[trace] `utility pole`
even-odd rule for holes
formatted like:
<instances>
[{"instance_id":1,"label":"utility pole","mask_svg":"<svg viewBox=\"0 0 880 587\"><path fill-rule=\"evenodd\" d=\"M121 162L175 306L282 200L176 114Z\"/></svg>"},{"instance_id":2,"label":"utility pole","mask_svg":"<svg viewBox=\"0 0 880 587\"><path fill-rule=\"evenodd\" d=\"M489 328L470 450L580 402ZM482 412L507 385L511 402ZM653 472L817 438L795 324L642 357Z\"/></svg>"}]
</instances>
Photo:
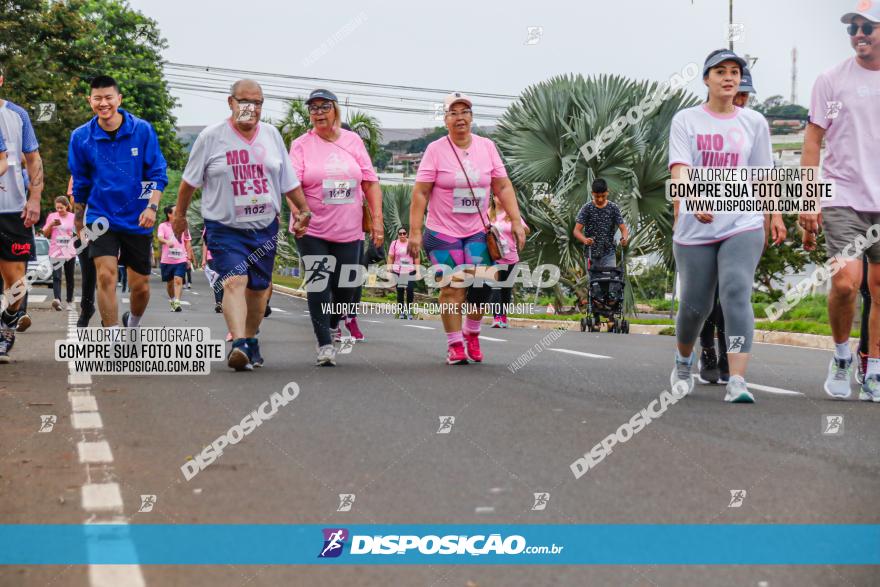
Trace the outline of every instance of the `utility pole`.
<instances>
[{"instance_id":1,"label":"utility pole","mask_svg":"<svg viewBox=\"0 0 880 587\"><path fill-rule=\"evenodd\" d=\"M733 0L729 0L729 26L728 31L729 43L729 47L730 51L734 51L734 45L733 36L731 32L733 24Z\"/></svg>"},{"instance_id":2,"label":"utility pole","mask_svg":"<svg viewBox=\"0 0 880 587\"><path fill-rule=\"evenodd\" d=\"M797 104L797 49L795 46L792 51L792 62L791 85L791 93L790 104Z\"/></svg>"}]
</instances>

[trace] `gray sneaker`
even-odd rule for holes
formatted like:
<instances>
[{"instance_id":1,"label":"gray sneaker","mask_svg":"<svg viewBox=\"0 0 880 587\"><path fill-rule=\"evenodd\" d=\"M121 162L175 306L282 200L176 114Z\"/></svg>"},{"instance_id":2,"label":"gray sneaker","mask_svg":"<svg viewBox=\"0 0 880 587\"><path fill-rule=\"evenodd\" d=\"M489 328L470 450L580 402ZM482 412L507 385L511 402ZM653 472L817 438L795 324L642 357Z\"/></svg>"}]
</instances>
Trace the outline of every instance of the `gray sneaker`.
<instances>
[{"instance_id":1,"label":"gray sneaker","mask_svg":"<svg viewBox=\"0 0 880 587\"><path fill-rule=\"evenodd\" d=\"M852 357L848 360L839 359L833 356L829 366L827 377L823 387L826 393L832 397L842 399L849 398L851 394L850 381L853 361Z\"/></svg>"},{"instance_id":2,"label":"gray sneaker","mask_svg":"<svg viewBox=\"0 0 880 587\"><path fill-rule=\"evenodd\" d=\"M317 349L317 353L316 366L335 366L336 350L335 346L332 344L322 346Z\"/></svg>"},{"instance_id":3,"label":"gray sneaker","mask_svg":"<svg viewBox=\"0 0 880 587\"><path fill-rule=\"evenodd\" d=\"M754 403L755 401L753 394L748 389L745 380L740 376L732 376L726 386L726 394L724 398L724 402L735 403Z\"/></svg>"},{"instance_id":4,"label":"gray sneaker","mask_svg":"<svg viewBox=\"0 0 880 587\"><path fill-rule=\"evenodd\" d=\"M694 389L694 383L691 368L694 361L693 352L689 358L685 361L678 360L677 354L675 358L675 365L670 376L670 385L673 391L675 391L681 396L688 395Z\"/></svg>"},{"instance_id":5,"label":"gray sneaker","mask_svg":"<svg viewBox=\"0 0 880 587\"><path fill-rule=\"evenodd\" d=\"M866 377L860 388L859 399L863 401L872 401L876 403L880 403L880 375L877 374L873 374Z\"/></svg>"}]
</instances>

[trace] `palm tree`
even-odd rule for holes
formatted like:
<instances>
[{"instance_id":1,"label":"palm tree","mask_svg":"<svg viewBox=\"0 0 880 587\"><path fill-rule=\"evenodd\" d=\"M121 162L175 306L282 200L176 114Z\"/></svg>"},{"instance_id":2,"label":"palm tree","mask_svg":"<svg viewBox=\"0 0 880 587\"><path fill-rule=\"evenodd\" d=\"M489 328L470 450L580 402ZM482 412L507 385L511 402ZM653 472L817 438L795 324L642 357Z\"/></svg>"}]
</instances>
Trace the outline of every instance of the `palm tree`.
<instances>
[{"instance_id":1,"label":"palm tree","mask_svg":"<svg viewBox=\"0 0 880 587\"><path fill-rule=\"evenodd\" d=\"M350 110L346 122L350 126L351 130L359 135L364 143L371 160L377 156L381 148L382 137L382 133L379 122L377 118L365 112L357 110Z\"/></svg>"},{"instance_id":2,"label":"palm tree","mask_svg":"<svg viewBox=\"0 0 880 587\"><path fill-rule=\"evenodd\" d=\"M678 110L697 104L699 100L682 90L670 94L655 111L628 125L614 141L588 162L580 149L597 137L616 120L657 90L659 83L645 81L639 82L615 75L584 78L578 74L555 77L528 88L504 114L495 133L495 139L506 162L523 211L533 230L522 258L529 263L553 263L559 265L562 274L561 283L582 295L585 278L582 246L572 235L577 212L590 198L590 185L596 177L607 180L612 199L618 203L632 231L630 250L637 254L659 253L667 266L671 265L672 208L665 198L665 180L669 177L667 168L668 136L672 118ZM535 184L549 184L550 199L534 199Z\"/></svg>"},{"instance_id":3,"label":"palm tree","mask_svg":"<svg viewBox=\"0 0 880 587\"><path fill-rule=\"evenodd\" d=\"M287 109L283 118L279 121L268 120L267 122L277 127L284 141L284 145L290 145L295 139L304 134L311 128L311 124L308 109L303 98L297 98L287 101Z\"/></svg>"}]
</instances>

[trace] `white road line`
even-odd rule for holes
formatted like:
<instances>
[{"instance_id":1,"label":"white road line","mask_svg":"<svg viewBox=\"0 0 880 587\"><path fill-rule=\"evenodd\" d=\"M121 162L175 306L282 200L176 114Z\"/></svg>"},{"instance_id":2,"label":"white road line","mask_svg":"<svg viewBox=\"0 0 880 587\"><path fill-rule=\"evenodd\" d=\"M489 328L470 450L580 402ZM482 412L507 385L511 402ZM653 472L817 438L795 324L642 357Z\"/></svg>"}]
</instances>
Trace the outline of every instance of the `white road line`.
<instances>
[{"instance_id":1,"label":"white road line","mask_svg":"<svg viewBox=\"0 0 880 587\"><path fill-rule=\"evenodd\" d=\"M435 330L435 328L434 327L422 326L416 325L404 324L404 326L412 328L430 330Z\"/></svg>"},{"instance_id":2,"label":"white road line","mask_svg":"<svg viewBox=\"0 0 880 587\"><path fill-rule=\"evenodd\" d=\"M774 387L751 383L747 383L748 388L769 393L784 395L804 396L805 394L801 392L795 391Z\"/></svg>"},{"instance_id":3,"label":"white road line","mask_svg":"<svg viewBox=\"0 0 880 587\"><path fill-rule=\"evenodd\" d=\"M612 359L613 357L608 356L577 351L566 349L554 348L550 348L546 350L581 356L591 358L608 359Z\"/></svg>"},{"instance_id":4,"label":"white road line","mask_svg":"<svg viewBox=\"0 0 880 587\"><path fill-rule=\"evenodd\" d=\"M495 338L482 335L478 337L483 340L491 341L496 342L506 342L506 340L504 339Z\"/></svg>"},{"instance_id":5,"label":"white road line","mask_svg":"<svg viewBox=\"0 0 880 587\"><path fill-rule=\"evenodd\" d=\"M86 464L113 463L113 458L112 453L108 442L104 440L96 442L89 442L83 441L78 443L77 447L80 463Z\"/></svg>"},{"instance_id":6,"label":"white road line","mask_svg":"<svg viewBox=\"0 0 880 587\"><path fill-rule=\"evenodd\" d=\"M48 296L46 295L29 295L28 298L28 302L40 303L46 301L46 300Z\"/></svg>"},{"instance_id":7,"label":"white road line","mask_svg":"<svg viewBox=\"0 0 880 587\"><path fill-rule=\"evenodd\" d=\"M121 511L123 506L122 498L120 489L118 483L95 483L83 485L81 493L83 509L88 512L109 511Z\"/></svg>"},{"instance_id":8,"label":"white road line","mask_svg":"<svg viewBox=\"0 0 880 587\"><path fill-rule=\"evenodd\" d=\"M92 587L145 587L145 582L139 565L89 565L89 582Z\"/></svg>"},{"instance_id":9,"label":"white road line","mask_svg":"<svg viewBox=\"0 0 880 587\"><path fill-rule=\"evenodd\" d=\"M375 320L370 320L364 319L363 321L365 322L377 324L381 324L384 322Z\"/></svg>"},{"instance_id":10,"label":"white road line","mask_svg":"<svg viewBox=\"0 0 880 587\"><path fill-rule=\"evenodd\" d=\"M71 423L73 428L78 430L87 429L99 429L103 428L103 423L99 412L75 412L71 414Z\"/></svg>"},{"instance_id":11,"label":"white road line","mask_svg":"<svg viewBox=\"0 0 880 587\"><path fill-rule=\"evenodd\" d=\"M95 397L91 395L78 395L69 398L71 402L73 412L93 412L97 413L98 408Z\"/></svg>"},{"instance_id":12,"label":"white road line","mask_svg":"<svg viewBox=\"0 0 880 587\"><path fill-rule=\"evenodd\" d=\"M479 506L475 508L475 513L479 514L483 514L494 513L495 511L495 507L493 506Z\"/></svg>"},{"instance_id":13,"label":"white road line","mask_svg":"<svg viewBox=\"0 0 880 587\"><path fill-rule=\"evenodd\" d=\"M284 313L289 313L289 312L280 308L275 307L271 307L271 309L273 312Z\"/></svg>"},{"instance_id":14,"label":"white road line","mask_svg":"<svg viewBox=\"0 0 880 587\"><path fill-rule=\"evenodd\" d=\"M71 406L71 425L81 431L77 447L80 463L84 465L87 481L81 489L82 508L89 516L85 523L129 524L123 514L123 501L118 483L90 483L97 472L107 481L113 479L113 456L109 444L103 437L103 424L95 398L91 393L91 374L75 372L75 361L68 361L69 370L68 384L72 389L67 393ZM139 564L121 565L89 565L88 579L90 587L145 587L146 583ZM131 560L137 561L137 552L128 535L114 535L114 551L121 552ZM77 341L76 314L69 306L68 341ZM86 544L87 550L100 546L103 552L107 547L97 536Z\"/></svg>"},{"instance_id":15,"label":"white road line","mask_svg":"<svg viewBox=\"0 0 880 587\"><path fill-rule=\"evenodd\" d=\"M195 295L201 295L197 292L195 291L190 291L190 294Z\"/></svg>"}]
</instances>

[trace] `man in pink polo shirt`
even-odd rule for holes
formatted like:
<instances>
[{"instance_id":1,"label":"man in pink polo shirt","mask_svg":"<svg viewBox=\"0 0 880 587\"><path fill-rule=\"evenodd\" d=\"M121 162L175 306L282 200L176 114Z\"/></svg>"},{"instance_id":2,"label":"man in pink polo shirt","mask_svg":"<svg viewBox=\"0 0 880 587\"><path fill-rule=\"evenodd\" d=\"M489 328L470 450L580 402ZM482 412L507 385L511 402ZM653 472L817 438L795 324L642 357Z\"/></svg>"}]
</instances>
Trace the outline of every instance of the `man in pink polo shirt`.
<instances>
[{"instance_id":1,"label":"man in pink polo shirt","mask_svg":"<svg viewBox=\"0 0 880 587\"><path fill-rule=\"evenodd\" d=\"M847 256L846 252L859 236L862 240L872 226L880 223L880 167L877 156L877 146L880 142L880 0L861 0L855 10L842 16L841 21L846 25L855 56L821 74L814 86L801 163L805 167L819 167L823 137L827 146L821 176L835 183L835 199L823 203L821 214L802 214L799 221L805 232L804 244L807 248L815 246L815 236L820 228L825 229L827 256ZM829 317L836 348L823 389L833 397L842 399L851 396L850 379L853 361L849 340L862 274L861 255L845 260L845 266L833 276L829 298ZM868 281L872 302L869 325L869 356L866 376L860 392L860 400L880 402L880 265L880 243L875 243L866 250L869 262Z\"/></svg>"}]
</instances>

